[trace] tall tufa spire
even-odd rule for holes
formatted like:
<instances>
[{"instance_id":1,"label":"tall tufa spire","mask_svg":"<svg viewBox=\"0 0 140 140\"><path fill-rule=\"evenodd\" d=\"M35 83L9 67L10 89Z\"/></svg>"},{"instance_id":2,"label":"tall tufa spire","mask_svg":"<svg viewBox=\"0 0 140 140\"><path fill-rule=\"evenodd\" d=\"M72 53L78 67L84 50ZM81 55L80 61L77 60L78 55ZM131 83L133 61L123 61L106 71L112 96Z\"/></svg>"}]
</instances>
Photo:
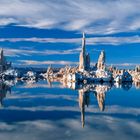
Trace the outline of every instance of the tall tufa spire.
<instances>
[{"instance_id":1,"label":"tall tufa spire","mask_svg":"<svg viewBox=\"0 0 140 140\"><path fill-rule=\"evenodd\" d=\"M82 44L82 48L79 58L79 71L83 72L84 70L88 70L90 67L90 57L88 53L86 53L86 41L85 34L83 31Z\"/></svg>"},{"instance_id":2,"label":"tall tufa spire","mask_svg":"<svg viewBox=\"0 0 140 140\"><path fill-rule=\"evenodd\" d=\"M85 53L85 46L86 42L85 33L83 32L82 45L82 52Z\"/></svg>"},{"instance_id":3,"label":"tall tufa spire","mask_svg":"<svg viewBox=\"0 0 140 140\"><path fill-rule=\"evenodd\" d=\"M102 50L98 60L97 67L99 70L104 70L105 68L105 58L106 60L105 56L105 52L103 51Z\"/></svg>"},{"instance_id":4,"label":"tall tufa spire","mask_svg":"<svg viewBox=\"0 0 140 140\"><path fill-rule=\"evenodd\" d=\"M3 64L4 62L4 56L3 49L1 49L0 52L0 64Z\"/></svg>"},{"instance_id":5,"label":"tall tufa spire","mask_svg":"<svg viewBox=\"0 0 140 140\"><path fill-rule=\"evenodd\" d=\"M10 68L11 66L11 62L9 63L7 63L6 58L5 58L3 49L0 49L0 73Z\"/></svg>"},{"instance_id":6,"label":"tall tufa spire","mask_svg":"<svg viewBox=\"0 0 140 140\"><path fill-rule=\"evenodd\" d=\"M1 49L0 52L0 56L1 58L0 59L4 58L3 57L3 49Z\"/></svg>"},{"instance_id":7,"label":"tall tufa spire","mask_svg":"<svg viewBox=\"0 0 140 140\"><path fill-rule=\"evenodd\" d=\"M86 41L85 37L85 33L83 31L82 44L82 50L80 54L79 61L79 70L81 71L85 70L86 66L86 58L85 45L85 39Z\"/></svg>"}]
</instances>

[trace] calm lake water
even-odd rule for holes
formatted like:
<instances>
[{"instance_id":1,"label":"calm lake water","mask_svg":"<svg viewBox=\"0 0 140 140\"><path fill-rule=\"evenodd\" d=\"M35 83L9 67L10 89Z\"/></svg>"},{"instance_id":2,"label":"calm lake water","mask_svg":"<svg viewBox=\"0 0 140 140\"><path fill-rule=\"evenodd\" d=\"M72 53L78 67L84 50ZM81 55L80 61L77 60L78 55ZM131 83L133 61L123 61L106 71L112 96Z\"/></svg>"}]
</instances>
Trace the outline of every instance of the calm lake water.
<instances>
[{"instance_id":1,"label":"calm lake water","mask_svg":"<svg viewBox=\"0 0 140 140\"><path fill-rule=\"evenodd\" d=\"M0 84L0 96L2 104L0 111L0 140L7 140L11 139L16 140L27 140L25 139L34 140L94 140L92 139L99 140L140 140L140 89L135 87L134 85L128 84L122 86L114 85L113 86L105 84L105 85L94 84L90 85L81 86L80 89L74 90L65 87L60 83L55 82L51 86L45 81L40 81L36 83L18 83L14 86L11 87L3 83Z\"/></svg>"}]
</instances>

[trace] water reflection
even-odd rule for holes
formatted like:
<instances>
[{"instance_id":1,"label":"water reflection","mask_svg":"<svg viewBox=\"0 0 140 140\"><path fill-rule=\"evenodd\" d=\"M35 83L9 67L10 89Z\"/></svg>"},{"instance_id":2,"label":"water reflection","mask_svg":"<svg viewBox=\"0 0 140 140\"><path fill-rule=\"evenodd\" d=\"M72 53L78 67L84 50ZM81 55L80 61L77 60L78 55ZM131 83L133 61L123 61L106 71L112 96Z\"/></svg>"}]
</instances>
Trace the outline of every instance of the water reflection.
<instances>
[{"instance_id":1,"label":"water reflection","mask_svg":"<svg viewBox=\"0 0 140 140\"><path fill-rule=\"evenodd\" d=\"M111 87L108 83L108 85L98 85L92 84L94 85L86 85L81 89L78 90L79 96L79 105L81 112L81 117L82 127L84 127L85 123L85 106L87 106L88 107L90 103L90 94L94 94L95 98L96 97L98 104L99 107L101 111L104 111L105 107L105 96L107 91L111 89Z\"/></svg>"},{"instance_id":2,"label":"water reflection","mask_svg":"<svg viewBox=\"0 0 140 140\"><path fill-rule=\"evenodd\" d=\"M126 82L128 83L118 84L106 83L102 84L98 83L91 84L73 83L69 83L65 84L64 83L65 87L73 89L78 91L78 96L79 106L81 113L81 119L82 127L84 127L85 123L85 115L86 107L88 107L90 103L91 94L93 98L95 98L98 104L98 106L101 112L105 110L105 100L107 92L113 88L121 88L127 91L131 89L132 87L132 83ZM25 82L19 82L17 83L14 81L5 81L0 83L0 100L1 106L4 106L3 101L5 97L6 99L6 94L10 93L11 95L11 86L12 88L15 84L15 82L18 85L22 85L24 89L25 88L36 88L41 86L42 87L48 87L52 88L53 86L52 82L48 80L48 85L46 84L40 84L36 82L38 81L29 81L29 80ZM134 83L134 85L138 88L139 88L139 84ZM59 85L58 87L60 87Z\"/></svg>"},{"instance_id":3,"label":"water reflection","mask_svg":"<svg viewBox=\"0 0 140 140\"><path fill-rule=\"evenodd\" d=\"M134 82L135 87L138 89L140 89L140 82Z\"/></svg>"},{"instance_id":4,"label":"water reflection","mask_svg":"<svg viewBox=\"0 0 140 140\"><path fill-rule=\"evenodd\" d=\"M0 106L1 106L5 105L3 104L3 100L9 92L10 95L11 93L11 84L9 83L8 85L6 82L2 82L1 80L0 85Z\"/></svg>"},{"instance_id":5,"label":"water reflection","mask_svg":"<svg viewBox=\"0 0 140 140\"><path fill-rule=\"evenodd\" d=\"M134 88L135 85L139 89L139 83L125 83L121 84L103 83L104 84L96 83L89 84L75 83L69 83L65 84L57 83L50 81L28 81L24 82L10 81L0 81L0 96L1 104L5 107L0 109L0 124L6 123L4 125L8 127L19 128L25 128L35 135L41 139L46 139L46 137L50 137L50 139L58 139L52 134L56 131L56 135L62 139L85 139L82 132L86 133L93 136L94 135L97 140L99 140L104 137L108 140L108 135L110 132L114 135L110 139L115 135L119 135L125 139L132 140L136 135L139 136L140 125L139 115L140 117L140 113L139 106L140 108L139 99L140 95L138 90ZM0 134L9 134L3 127L3 133L1 131ZM18 128L16 131L12 131L15 135L19 134ZM23 132L29 138L29 133ZM7 96L10 92L11 96ZM67 134L71 134L69 138ZM90 140L94 137L89 137ZM127 135L128 131L130 135ZM42 138L38 136L42 135ZM36 127L32 126L36 125Z\"/></svg>"},{"instance_id":6,"label":"water reflection","mask_svg":"<svg viewBox=\"0 0 140 140\"><path fill-rule=\"evenodd\" d=\"M122 88L122 89L127 91L131 89L132 87L132 82L125 82L121 84L120 83L116 83L113 85L117 88Z\"/></svg>"}]
</instances>

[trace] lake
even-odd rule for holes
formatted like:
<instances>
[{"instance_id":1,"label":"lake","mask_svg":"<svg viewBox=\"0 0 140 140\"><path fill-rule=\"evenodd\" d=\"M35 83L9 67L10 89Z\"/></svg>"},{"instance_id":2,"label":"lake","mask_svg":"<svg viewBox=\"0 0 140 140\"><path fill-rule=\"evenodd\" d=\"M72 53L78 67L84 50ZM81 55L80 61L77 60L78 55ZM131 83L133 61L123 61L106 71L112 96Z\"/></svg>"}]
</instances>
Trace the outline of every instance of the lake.
<instances>
[{"instance_id":1,"label":"lake","mask_svg":"<svg viewBox=\"0 0 140 140\"><path fill-rule=\"evenodd\" d=\"M26 140L24 139L34 140L86 140L84 139L91 140L119 140L140 140L140 89L137 84L137 88L134 84L127 83L123 85L99 84L81 85L75 90L68 88L62 84L58 82L51 83L47 83L47 81L42 80L37 82L33 83L29 81L27 82L19 82L14 85L8 82L0 83L0 98L1 102L0 115L0 140L7 140L11 139L16 140Z\"/></svg>"}]
</instances>

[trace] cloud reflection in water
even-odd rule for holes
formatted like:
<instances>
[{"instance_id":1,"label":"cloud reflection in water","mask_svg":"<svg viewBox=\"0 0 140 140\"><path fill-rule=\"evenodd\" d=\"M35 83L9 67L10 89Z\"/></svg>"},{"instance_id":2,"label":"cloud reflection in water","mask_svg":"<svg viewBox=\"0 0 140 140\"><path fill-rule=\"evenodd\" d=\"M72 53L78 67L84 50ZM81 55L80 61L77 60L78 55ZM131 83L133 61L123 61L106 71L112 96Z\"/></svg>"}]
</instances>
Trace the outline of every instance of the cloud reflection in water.
<instances>
[{"instance_id":1,"label":"cloud reflection in water","mask_svg":"<svg viewBox=\"0 0 140 140\"><path fill-rule=\"evenodd\" d=\"M81 139L93 139L93 137L98 140L103 138L109 140L114 139L118 139L118 135L120 140L128 139L129 140L138 139L140 136L139 132L140 128L140 111L139 107L140 107L135 99L139 97L139 89L136 89L130 85L122 85L126 88L118 88L114 85L86 85L87 88L83 87L77 91L71 90L64 87L59 88L59 84L55 83L51 89L47 84L43 82L33 83L33 87L27 87L26 84L20 84L12 87L12 92L10 96L6 97L6 94L10 87L7 86L1 83L1 92L0 94L5 93L5 97L3 101L3 107L0 111L0 126L1 124L0 133L0 139L6 140L11 138L16 139L32 139L30 140L39 139L43 140L46 139L74 139L72 140ZM121 102L121 99L116 99L121 96L123 100L131 98L131 101L128 101L127 105ZM84 129L82 128L80 118L81 117L80 110L82 115L86 115L82 117L83 124L85 123ZM136 106L132 106L132 103L138 105ZM112 104L114 100L116 104ZM88 107L84 106L87 105Z\"/></svg>"}]
</instances>

